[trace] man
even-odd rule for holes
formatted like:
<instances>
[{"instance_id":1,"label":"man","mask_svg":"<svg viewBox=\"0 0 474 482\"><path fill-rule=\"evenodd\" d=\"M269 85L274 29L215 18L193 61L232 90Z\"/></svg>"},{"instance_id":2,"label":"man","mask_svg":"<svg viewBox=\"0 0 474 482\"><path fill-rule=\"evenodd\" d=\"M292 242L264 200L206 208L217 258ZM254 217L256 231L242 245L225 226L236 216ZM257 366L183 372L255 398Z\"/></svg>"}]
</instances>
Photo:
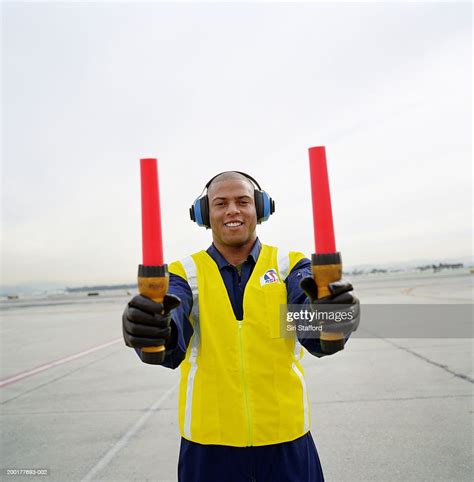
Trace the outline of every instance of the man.
<instances>
[{"instance_id":1,"label":"man","mask_svg":"<svg viewBox=\"0 0 474 482\"><path fill-rule=\"evenodd\" d=\"M162 305L139 295L130 300L123 317L123 331L126 345L135 348L142 361L153 364L153 359L140 348L165 344L166 348L163 366L171 368L181 367L181 380L179 397L179 423L182 436L178 469L179 482L312 482L324 480L316 448L310 433L309 406L303 372L300 362L304 347L317 358L325 355L319 339L300 336L280 336L280 305L312 303L317 302L317 288L311 277L310 261L299 252L279 253L276 248L262 244L256 235L256 224L267 220L274 210L274 202L253 178L243 173L230 171L217 175L206 184L207 194L197 199L191 209L191 219L212 230L213 243L207 250L170 265L170 287ZM341 304L358 305L349 282L340 281L330 285L331 296L324 300L325 305ZM345 339L357 327L358 319L344 326ZM302 280L306 294L300 286Z\"/></svg>"}]
</instances>

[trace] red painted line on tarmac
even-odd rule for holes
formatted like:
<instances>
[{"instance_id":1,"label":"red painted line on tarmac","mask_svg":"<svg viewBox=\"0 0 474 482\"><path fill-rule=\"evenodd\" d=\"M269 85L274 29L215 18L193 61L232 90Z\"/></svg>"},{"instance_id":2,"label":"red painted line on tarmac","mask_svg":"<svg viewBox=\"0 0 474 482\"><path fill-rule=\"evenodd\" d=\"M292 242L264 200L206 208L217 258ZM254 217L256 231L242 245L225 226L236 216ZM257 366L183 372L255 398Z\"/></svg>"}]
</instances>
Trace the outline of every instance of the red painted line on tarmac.
<instances>
[{"instance_id":1,"label":"red painted line on tarmac","mask_svg":"<svg viewBox=\"0 0 474 482\"><path fill-rule=\"evenodd\" d=\"M106 343L105 343L81 352L71 355L49 363L42 365L38 367L18 374L7 378L0 381L0 388L17 382L31 376L35 375L44 371L74 360L117 343L123 339L119 338Z\"/></svg>"}]
</instances>

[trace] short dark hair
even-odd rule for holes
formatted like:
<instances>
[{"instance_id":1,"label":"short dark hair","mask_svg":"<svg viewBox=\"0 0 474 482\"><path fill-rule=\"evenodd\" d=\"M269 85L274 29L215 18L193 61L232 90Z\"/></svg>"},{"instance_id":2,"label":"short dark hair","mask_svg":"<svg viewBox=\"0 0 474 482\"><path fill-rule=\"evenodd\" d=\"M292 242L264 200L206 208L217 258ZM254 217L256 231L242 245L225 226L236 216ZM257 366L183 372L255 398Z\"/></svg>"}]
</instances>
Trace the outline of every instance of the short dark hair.
<instances>
[{"instance_id":1,"label":"short dark hair","mask_svg":"<svg viewBox=\"0 0 474 482\"><path fill-rule=\"evenodd\" d=\"M212 180L208 186L208 191L212 184L229 180L242 180L247 182L251 185L252 189L255 189L255 187L251 180L247 177L242 174L239 173L234 171L227 171L218 175L214 178Z\"/></svg>"}]
</instances>

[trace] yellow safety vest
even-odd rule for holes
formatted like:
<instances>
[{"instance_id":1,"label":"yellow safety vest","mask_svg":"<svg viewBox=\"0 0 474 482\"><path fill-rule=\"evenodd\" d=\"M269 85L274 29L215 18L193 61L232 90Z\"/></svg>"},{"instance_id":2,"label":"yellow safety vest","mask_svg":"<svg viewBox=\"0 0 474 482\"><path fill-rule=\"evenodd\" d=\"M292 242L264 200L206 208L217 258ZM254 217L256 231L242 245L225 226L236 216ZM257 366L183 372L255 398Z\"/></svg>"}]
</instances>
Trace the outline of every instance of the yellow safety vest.
<instances>
[{"instance_id":1,"label":"yellow safety vest","mask_svg":"<svg viewBox=\"0 0 474 482\"><path fill-rule=\"evenodd\" d=\"M299 361L303 354L303 349L295 336L280 337L280 306L287 303L287 293L284 281L295 264L305 256L301 253L293 252L279 258L277 248L263 245L259 257L245 289L243 304L243 320L236 320L224 282L216 262L203 250L183 260L172 263L168 270L187 280L193 293L193 306L190 320L195 330L188 347L185 359L181 364L181 376L179 396L179 422L181 434L185 439L202 444L215 444L241 447L267 445L294 440L308 432L310 427L309 406L303 369Z\"/></svg>"}]
</instances>

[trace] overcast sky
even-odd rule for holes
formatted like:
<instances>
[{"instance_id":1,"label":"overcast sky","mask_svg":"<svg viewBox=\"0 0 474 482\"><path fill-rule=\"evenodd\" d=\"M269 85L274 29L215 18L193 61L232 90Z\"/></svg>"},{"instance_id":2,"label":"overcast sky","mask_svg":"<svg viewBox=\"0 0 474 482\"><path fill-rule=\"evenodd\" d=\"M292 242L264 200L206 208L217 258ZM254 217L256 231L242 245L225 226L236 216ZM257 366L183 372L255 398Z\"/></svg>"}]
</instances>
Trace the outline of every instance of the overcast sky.
<instances>
[{"instance_id":1,"label":"overcast sky","mask_svg":"<svg viewBox=\"0 0 474 482\"><path fill-rule=\"evenodd\" d=\"M472 154L471 121L472 7L470 3L227 3L2 3L2 234L3 280L5 284L54 282L69 284L134 282L141 254L139 158L158 156L161 180L165 257L168 262L209 246L212 234L188 219L188 208L210 177L223 170L240 169L254 176L276 201L276 214L258 228L262 242L307 252L314 252L307 147L326 145L337 243L345 265L469 256L472 244Z\"/></svg>"}]
</instances>

